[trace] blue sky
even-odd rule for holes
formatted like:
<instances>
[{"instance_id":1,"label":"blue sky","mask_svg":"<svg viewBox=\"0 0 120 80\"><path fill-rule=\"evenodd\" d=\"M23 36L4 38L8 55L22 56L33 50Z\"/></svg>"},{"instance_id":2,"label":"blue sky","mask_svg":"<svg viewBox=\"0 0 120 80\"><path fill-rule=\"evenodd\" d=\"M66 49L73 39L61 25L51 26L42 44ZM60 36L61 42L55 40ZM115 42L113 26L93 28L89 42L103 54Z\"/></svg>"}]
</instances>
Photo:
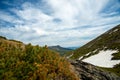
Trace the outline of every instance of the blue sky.
<instances>
[{"instance_id":1,"label":"blue sky","mask_svg":"<svg viewBox=\"0 0 120 80\"><path fill-rule=\"evenodd\" d=\"M22 41L26 43L38 44L42 46L46 44L50 46L55 45L60 45L64 47L70 47L81 46L108 30L117 25L120 24L120 0L0 0L0 35L3 36L7 37L9 39L13 39Z\"/></svg>"}]
</instances>

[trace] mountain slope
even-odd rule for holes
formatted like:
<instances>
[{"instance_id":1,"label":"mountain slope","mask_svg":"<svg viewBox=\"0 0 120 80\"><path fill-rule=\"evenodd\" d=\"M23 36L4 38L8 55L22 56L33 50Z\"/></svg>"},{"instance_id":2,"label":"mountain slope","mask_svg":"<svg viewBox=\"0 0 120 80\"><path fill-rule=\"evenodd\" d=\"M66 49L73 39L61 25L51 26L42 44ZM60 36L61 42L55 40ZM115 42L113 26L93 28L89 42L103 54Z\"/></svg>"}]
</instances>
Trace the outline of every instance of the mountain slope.
<instances>
[{"instance_id":1,"label":"mountain slope","mask_svg":"<svg viewBox=\"0 0 120 80\"><path fill-rule=\"evenodd\" d=\"M84 56L84 55L89 53L90 52L92 53L88 55L85 57L90 56L94 54L96 54L101 50L105 50L109 49L116 50L120 51L120 44L119 46L120 42L120 25L119 25L117 26L112 29L101 35L95 39L91 41L83 46L75 50L74 51L73 56L71 58L75 59L79 59L79 57ZM115 56L118 54L113 54L113 59L120 59L120 56ZM118 53L120 54L119 51Z\"/></svg>"},{"instance_id":2,"label":"mountain slope","mask_svg":"<svg viewBox=\"0 0 120 80\"><path fill-rule=\"evenodd\" d=\"M57 52L61 55L63 55L67 52L71 51L73 49L64 48L58 45L56 46L50 46L48 47L49 49Z\"/></svg>"},{"instance_id":3,"label":"mountain slope","mask_svg":"<svg viewBox=\"0 0 120 80\"><path fill-rule=\"evenodd\" d=\"M79 59L79 57L84 56L84 55L89 53L90 52L92 53L87 56L89 56L95 54L96 54L101 50L108 50L106 49L118 50L119 52L115 54L113 54L113 58L111 59L118 59L116 60L120 59L120 25L117 26L112 29L101 35L95 39L91 41L83 46L79 48L74 51L74 55L70 58L77 59Z\"/></svg>"},{"instance_id":4,"label":"mountain slope","mask_svg":"<svg viewBox=\"0 0 120 80\"><path fill-rule=\"evenodd\" d=\"M106 32L95 39L89 42L83 46L77 49L72 52L71 51L71 55L69 52L69 55L71 59L75 59L82 60L82 61L90 63L100 67L104 67L103 69L111 71L115 73L120 76L120 25L117 25L117 26Z\"/></svg>"}]
</instances>

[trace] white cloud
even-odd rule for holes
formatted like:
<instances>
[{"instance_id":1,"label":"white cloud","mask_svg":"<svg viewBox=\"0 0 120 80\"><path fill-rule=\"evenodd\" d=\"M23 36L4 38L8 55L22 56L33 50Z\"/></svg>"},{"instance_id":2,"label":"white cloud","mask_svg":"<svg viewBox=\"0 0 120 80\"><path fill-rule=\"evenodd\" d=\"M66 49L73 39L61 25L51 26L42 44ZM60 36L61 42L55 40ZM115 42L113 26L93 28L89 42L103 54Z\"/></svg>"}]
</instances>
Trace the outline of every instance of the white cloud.
<instances>
[{"instance_id":1,"label":"white cloud","mask_svg":"<svg viewBox=\"0 0 120 80\"><path fill-rule=\"evenodd\" d=\"M15 21L16 18L12 16L10 16L10 14L6 12L2 11L0 11L0 19L8 22Z\"/></svg>"},{"instance_id":2,"label":"white cloud","mask_svg":"<svg viewBox=\"0 0 120 80\"><path fill-rule=\"evenodd\" d=\"M14 27L11 27L7 28L1 27L0 34L7 36L9 38L20 40L26 43L31 42L34 44L38 44L43 45L47 44L48 45L56 45L58 44L66 47L67 46L79 46L86 43L87 42L101 34L111 28L118 24L120 20L120 14L112 9L118 8L120 3L116 2L118 1L111 2L111 0L99 0L101 1L95 0L42 0L44 1L44 5L48 8L40 9L37 4L37 6L29 2L25 2L20 6L21 8L20 9L18 8L11 9L9 10L18 16L16 17L13 15L9 14L9 12L0 11L0 19L11 23L14 23ZM107 7L109 3L113 3L110 5L110 8L107 8ZM117 5L113 5L114 2ZM58 20L58 22L56 21L54 20ZM108 11L108 12L105 11L109 10ZM48 13L47 11L48 9Z\"/></svg>"},{"instance_id":3,"label":"white cloud","mask_svg":"<svg viewBox=\"0 0 120 80\"><path fill-rule=\"evenodd\" d=\"M71 0L59 0L61 1L53 0L46 0L47 4L49 4L49 5L52 9L54 13L53 14L54 16L59 18L65 21L67 21L64 23L68 24L73 23L77 21L81 23L81 22L88 21L90 22L92 20L96 19L96 18L98 14L102 9L108 1L109 0L99 0L101 1L95 0L90 0L92 1L86 0L73 0L75 1ZM65 23L67 22L71 22L69 23Z\"/></svg>"}]
</instances>

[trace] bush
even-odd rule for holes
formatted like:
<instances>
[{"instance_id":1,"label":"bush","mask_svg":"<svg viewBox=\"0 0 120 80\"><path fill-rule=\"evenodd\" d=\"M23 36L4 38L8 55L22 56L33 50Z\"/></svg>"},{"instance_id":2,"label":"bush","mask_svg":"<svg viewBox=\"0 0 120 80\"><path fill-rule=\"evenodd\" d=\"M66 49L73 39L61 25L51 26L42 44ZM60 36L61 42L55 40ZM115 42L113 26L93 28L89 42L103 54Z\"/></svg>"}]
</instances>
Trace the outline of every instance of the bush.
<instances>
[{"instance_id":1,"label":"bush","mask_svg":"<svg viewBox=\"0 0 120 80\"><path fill-rule=\"evenodd\" d=\"M44 47L34 46L30 45L32 44L24 45L24 49L20 47L23 46L23 44L21 43L14 43L14 44L10 41L4 41L6 42L2 42L0 46L0 80L77 80L78 78L71 72L69 68L70 64L63 58L58 55L58 54L54 52L49 50L46 46Z\"/></svg>"}]
</instances>

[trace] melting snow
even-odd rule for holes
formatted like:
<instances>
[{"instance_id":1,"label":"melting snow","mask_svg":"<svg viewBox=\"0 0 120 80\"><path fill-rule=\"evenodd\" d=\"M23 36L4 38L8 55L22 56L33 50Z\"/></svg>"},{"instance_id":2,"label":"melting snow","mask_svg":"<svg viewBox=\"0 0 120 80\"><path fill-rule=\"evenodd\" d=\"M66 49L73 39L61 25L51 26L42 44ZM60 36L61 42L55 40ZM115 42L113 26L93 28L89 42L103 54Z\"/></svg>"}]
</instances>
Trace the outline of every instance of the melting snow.
<instances>
[{"instance_id":1,"label":"melting snow","mask_svg":"<svg viewBox=\"0 0 120 80\"><path fill-rule=\"evenodd\" d=\"M80 56L78 60L80 60L85 56L89 56L92 52L90 52L85 55L81 57ZM94 53L99 49L97 49L93 51L93 53Z\"/></svg>"},{"instance_id":2,"label":"melting snow","mask_svg":"<svg viewBox=\"0 0 120 80\"><path fill-rule=\"evenodd\" d=\"M80 60L84 57L83 56L78 59L79 60Z\"/></svg>"},{"instance_id":3,"label":"melting snow","mask_svg":"<svg viewBox=\"0 0 120 80\"><path fill-rule=\"evenodd\" d=\"M73 54L72 54L68 56L66 57L69 58L73 56Z\"/></svg>"},{"instance_id":4,"label":"melting snow","mask_svg":"<svg viewBox=\"0 0 120 80\"><path fill-rule=\"evenodd\" d=\"M115 29L113 32L119 31L118 30L118 29ZM110 35L112 32L109 33Z\"/></svg>"},{"instance_id":5,"label":"melting snow","mask_svg":"<svg viewBox=\"0 0 120 80\"><path fill-rule=\"evenodd\" d=\"M81 56L81 58L80 56L78 60L81 60L84 56ZM90 52L85 55L86 56L87 56L91 54L91 52Z\"/></svg>"},{"instance_id":6,"label":"melting snow","mask_svg":"<svg viewBox=\"0 0 120 80\"><path fill-rule=\"evenodd\" d=\"M86 56L87 56L91 54L91 52L90 52L85 55Z\"/></svg>"},{"instance_id":7,"label":"melting snow","mask_svg":"<svg viewBox=\"0 0 120 80\"><path fill-rule=\"evenodd\" d=\"M97 54L82 60L82 61L90 63L97 66L104 67L112 67L117 64L120 63L120 60L111 60L112 56L112 54L118 52L117 50L109 50L103 51L104 50L101 51Z\"/></svg>"},{"instance_id":8,"label":"melting snow","mask_svg":"<svg viewBox=\"0 0 120 80\"><path fill-rule=\"evenodd\" d=\"M118 29L116 29L112 32L114 32L118 31Z\"/></svg>"},{"instance_id":9,"label":"melting snow","mask_svg":"<svg viewBox=\"0 0 120 80\"><path fill-rule=\"evenodd\" d=\"M99 49L97 49L92 52L94 53Z\"/></svg>"}]
</instances>

